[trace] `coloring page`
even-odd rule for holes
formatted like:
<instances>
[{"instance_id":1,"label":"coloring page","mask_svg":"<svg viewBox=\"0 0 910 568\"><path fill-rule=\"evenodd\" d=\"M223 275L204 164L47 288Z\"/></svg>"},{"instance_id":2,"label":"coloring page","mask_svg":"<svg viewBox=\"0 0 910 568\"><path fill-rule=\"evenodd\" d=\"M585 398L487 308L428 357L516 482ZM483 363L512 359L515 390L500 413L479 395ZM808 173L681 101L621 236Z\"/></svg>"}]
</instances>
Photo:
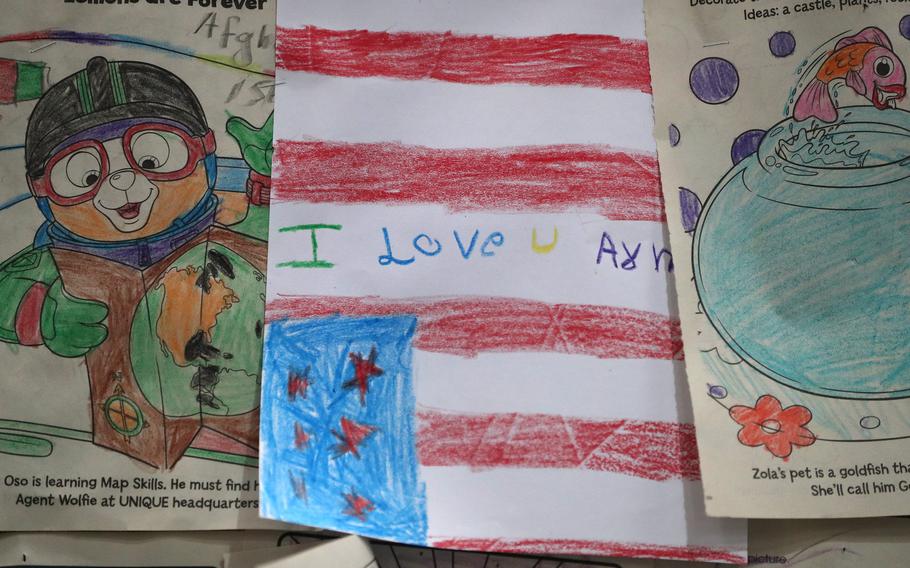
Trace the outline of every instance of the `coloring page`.
<instances>
[{"instance_id":1,"label":"coloring page","mask_svg":"<svg viewBox=\"0 0 910 568\"><path fill-rule=\"evenodd\" d=\"M0 370L0 530L214 529L259 526L256 470L271 152L275 2L267 0L230 3L205 1L75 3L62 1L9 0L0 23L0 187Z\"/></svg>"},{"instance_id":2,"label":"coloring page","mask_svg":"<svg viewBox=\"0 0 910 568\"><path fill-rule=\"evenodd\" d=\"M836 1L645 2L655 104L655 129L674 260L685 352L708 515L744 517L842 517L892 515L910 512L910 404L910 340L905 325L910 308L906 237L910 228L907 164L910 151L905 62L910 58L910 16L898 2Z\"/></svg>"}]
</instances>

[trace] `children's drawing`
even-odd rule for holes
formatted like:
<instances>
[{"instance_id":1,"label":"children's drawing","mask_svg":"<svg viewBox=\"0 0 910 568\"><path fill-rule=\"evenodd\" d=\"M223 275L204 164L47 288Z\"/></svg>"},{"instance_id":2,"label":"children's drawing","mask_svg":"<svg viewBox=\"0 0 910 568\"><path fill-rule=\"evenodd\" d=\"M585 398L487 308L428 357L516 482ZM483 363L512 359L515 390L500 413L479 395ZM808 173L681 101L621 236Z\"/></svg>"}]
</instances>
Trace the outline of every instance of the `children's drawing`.
<instances>
[{"instance_id":1,"label":"children's drawing","mask_svg":"<svg viewBox=\"0 0 910 568\"><path fill-rule=\"evenodd\" d=\"M906 333L900 315L908 306L901 273L903 253L892 243L908 228L903 209L903 162L910 148L906 132L910 124L910 113L894 106L904 95L904 70L886 34L875 27L839 40L819 71L795 101L793 116L767 129L756 152L738 162L707 199L695 235L693 254L695 282L704 313L730 348L754 369L786 386L820 396L860 400L899 399L910 395L904 345ZM769 394L754 400L754 408L733 405L730 417L744 426L738 437L744 445L763 446L776 457L789 457L792 445L809 447L817 438L806 426L812 418L811 409L796 405L781 409L780 402ZM873 104L835 109L828 84L837 78ZM750 415L766 434L743 422Z\"/></svg>"},{"instance_id":2,"label":"children's drawing","mask_svg":"<svg viewBox=\"0 0 910 568\"><path fill-rule=\"evenodd\" d=\"M0 450L9 482L0 487L0 529L62 530L82 522L88 530L151 529L165 525L183 528L233 528L257 526L256 474L272 136L274 13L254 2L231 8L184 3L95 5L38 0L7 0L7 15L0 24L0 283L0 391ZM203 501L217 492L222 501Z\"/></svg>"},{"instance_id":3,"label":"children's drawing","mask_svg":"<svg viewBox=\"0 0 910 568\"><path fill-rule=\"evenodd\" d=\"M741 560L741 523L708 519L686 505L699 486L694 430L676 402L674 383L680 364L679 324L667 303L666 283L675 263L663 242L664 218L649 122L651 100L640 4L630 3L616 13L607 4L468 1L457 19L444 1L361 2L344 12L332 1L279 5L275 162L271 208L260 453L263 516L405 543L494 553L623 555L730 562ZM665 528L658 536L651 528L653 510L661 510Z\"/></svg>"},{"instance_id":4,"label":"children's drawing","mask_svg":"<svg viewBox=\"0 0 910 568\"><path fill-rule=\"evenodd\" d=\"M25 174L34 202L47 221L38 229L33 245L3 262L0 288L8 299L0 335L4 342L47 349L61 357L84 357L89 377L94 443L159 467L172 468L203 428L224 438L221 450L243 445L254 451L257 446L260 352L265 280L265 212L271 156L271 118L261 131L238 117L228 120L227 131L237 139L246 162L217 159L214 135L195 93L178 77L164 68L138 61L112 61L95 56L84 67L47 88L30 115L25 136ZM7 62L11 101L32 99L43 83L40 63ZM246 195L217 190L216 179L233 165L249 172ZM45 445L38 443L9 452L34 454Z\"/></svg>"},{"instance_id":5,"label":"children's drawing","mask_svg":"<svg viewBox=\"0 0 910 568\"><path fill-rule=\"evenodd\" d=\"M905 227L901 208L902 149L898 144L908 123L906 111L880 111L871 106L840 108L841 120L832 126L786 120L770 129L757 152L731 171L706 203L695 236L694 256L696 281L703 308L727 343L755 368L780 382L812 393L845 398L901 398L910 392L904 378L901 324L897 315L904 305L900 276L901 252L890 245ZM764 237L759 251L753 237L759 233ZM863 260L858 259L860 251L875 251ZM874 144L881 138L897 144ZM876 197L876 208L867 203Z\"/></svg>"},{"instance_id":6,"label":"children's drawing","mask_svg":"<svg viewBox=\"0 0 910 568\"><path fill-rule=\"evenodd\" d=\"M173 467L203 427L253 449L257 446L260 346L264 305L265 235L248 235L217 223L224 208L214 190L218 166L213 132L195 95L182 80L165 69L137 61L110 61L96 56L84 68L56 83L42 95L30 117L24 145L28 186L46 222L38 230L32 246L3 262L0 289L7 299L1 339L24 346L41 346L62 357L85 357L91 393L95 443L159 467Z\"/></svg>"},{"instance_id":7,"label":"children's drawing","mask_svg":"<svg viewBox=\"0 0 910 568\"><path fill-rule=\"evenodd\" d=\"M906 315L910 306L904 236L908 232L906 168L910 149L910 112L905 111L907 42L886 12L860 21L877 24L845 30L834 14L805 19L791 30L751 31L721 47L705 41L685 55L693 61L687 86L675 75L676 92L667 85L656 97L658 119L677 124L690 148L669 142L660 154L665 194L674 196L674 246L691 246L691 268L678 275L687 363L702 451L709 511L719 514L771 516L870 515L882 509L861 502L877 491L886 494L904 470L893 454L910 435L905 399L910 395ZM742 90L759 67L772 69L771 82L787 77L786 85ZM724 11L724 20L705 34L739 33L739 14ZM685 95L684 117L673 111L670 93ZM701 126L706 123L727 131L721 144ZM744 114L733 129L720 116L731 112ZM657 30L667 29L656 9L649 13ZM685 30L707 15L690 12ZM664 42L653 57L674 57ZM752 500L741 497L744 485L762 497ZM711 52L716 62L708 69L699 54ZM775 489L761 480L787 480ZM780 93L778 99L768 100L768 92Z\"/></svg>"}]
</instances>

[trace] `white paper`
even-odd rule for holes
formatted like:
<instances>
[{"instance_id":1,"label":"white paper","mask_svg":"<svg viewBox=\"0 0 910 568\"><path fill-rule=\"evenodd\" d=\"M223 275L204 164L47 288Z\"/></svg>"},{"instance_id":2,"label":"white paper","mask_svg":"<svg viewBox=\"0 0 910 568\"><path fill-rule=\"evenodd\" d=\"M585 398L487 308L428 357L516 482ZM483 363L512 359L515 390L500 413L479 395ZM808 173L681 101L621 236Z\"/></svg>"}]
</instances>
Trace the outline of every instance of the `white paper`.
<instances>
[{"instance_id":1,"label":"white paper","mask_svg":"<svg viewBox=\"0 0 910 568\"><path fill-rule=\"evenodd\" d=\"M275 174L272 193L261 438L263 515L402 542L487 551L638 556L695 560L743 561L745 552L744 523L704 517L679 357L678 329L666 286L674 266L666 246L651 128L649 80L640 2L397 2L287 2L279 7Z\"/></svg>"}]
</instances>

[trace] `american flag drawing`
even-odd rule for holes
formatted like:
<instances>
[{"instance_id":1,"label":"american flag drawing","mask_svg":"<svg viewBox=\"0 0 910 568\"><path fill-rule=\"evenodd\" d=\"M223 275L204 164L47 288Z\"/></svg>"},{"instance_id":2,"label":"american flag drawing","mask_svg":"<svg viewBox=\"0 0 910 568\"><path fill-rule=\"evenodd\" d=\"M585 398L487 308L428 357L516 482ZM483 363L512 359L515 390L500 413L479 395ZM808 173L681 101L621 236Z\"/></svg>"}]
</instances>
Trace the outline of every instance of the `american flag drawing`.
<instances>
[{"instance_id":1,"label":"american flag drawing","mask_svg":"<svg viewBox=\"0 0 910 568\"><path fill-rule=\"evenodd\" d=\"M376 2L321 1L279 4L275 154L273 175L261 438L262 513L268 517L407 543L469 550L626 556L729 562L745 562L745 523L704 517L695 440L686 399L678 321L671 313L666 285L673 259L663 243L664 222L651 122L649 73L640 2L621 0L518 1L385 0Z\"/></svg>"}]
</instances>

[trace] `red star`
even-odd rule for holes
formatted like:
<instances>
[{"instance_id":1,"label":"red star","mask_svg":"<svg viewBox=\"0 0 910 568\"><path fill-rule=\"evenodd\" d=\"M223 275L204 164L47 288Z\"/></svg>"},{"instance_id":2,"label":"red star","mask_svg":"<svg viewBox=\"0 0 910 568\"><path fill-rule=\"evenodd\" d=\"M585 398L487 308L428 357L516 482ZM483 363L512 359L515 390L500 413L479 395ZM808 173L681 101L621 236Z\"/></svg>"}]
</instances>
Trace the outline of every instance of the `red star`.
<instances>
[{"instance_id":1,"label":"red star","mask_svg":"<svg viewBox=\"0 0 910 568\"><path fill-rule=\"evenodd\" d=\"M384 371L375 364L377 357L377 352L374 346L370 352L369 357L365 360L360 353L350 353L349 357L354 367L355 374L353 379L346 381L343 385L344 388L358 388L360 395L360 403L365 406L365 396L368 390L368 383L370 378L382 375Z\"/></svg>"},{"instance_id":2,"label":"red star","mask_svg":"<svg viewBox=\"0 0 910 568\"><path fill-rule=\"evenodd\" d=\"M332 429L332 434L342 442L336 446L337 455L340 456L346 453L350 453L359 459L360 455L357 447L371 434L376 431L375 427L358 423L342 416L340 423L342 434Z\"/></svg>"},{"instance_id":3,"label":"red star","mask_svg":"<svg viewBox=\"0 0 910 568\"><path fill-rule=\"evenodd\" d=\"M289 475L291 483L293 487L296 497L308 502L308 497L307 490L304 478L302 476L298 476L293 473L289 471Z\"/></svg>"},{"instance_id":4,"label":"red star","mask_svg":"<svg viewBox=\"0 0 910 568\"><path fill-rule=\"evenodd\" d=\"M303 429L299 423L295 421L294 428L294 435L295 441L294 441L296 449L304 449L308 444L310 437Z\"/></svg>"},{"instance_id":5,"label":"red star","mask_svg":"<svg viewBox=\"0 0 910 568\"><path fill-rule=\"evenodd\" d=\"M307 390L311 383L311 381L308 375L310 371L309 365L305 370L302 376L298 375L295 370L290 372L288 378L288 396L291 401L295 401L298 394L301 398L306 399L307 395Z\"/></svg>"},{"instance_id":6,"label":"red star","mask_svg":"<svg viewBox=\"0 0 910 568\"><path fill-rule=\"evenodd\" d=\"M345 494L344 496L348 504L348 508L344 509L343 513L357 518L362 521L366 521L366 514L375 510L375 505L365 498L359 495L352 489L351 493Z\"/></svg>"}]
</instances>

